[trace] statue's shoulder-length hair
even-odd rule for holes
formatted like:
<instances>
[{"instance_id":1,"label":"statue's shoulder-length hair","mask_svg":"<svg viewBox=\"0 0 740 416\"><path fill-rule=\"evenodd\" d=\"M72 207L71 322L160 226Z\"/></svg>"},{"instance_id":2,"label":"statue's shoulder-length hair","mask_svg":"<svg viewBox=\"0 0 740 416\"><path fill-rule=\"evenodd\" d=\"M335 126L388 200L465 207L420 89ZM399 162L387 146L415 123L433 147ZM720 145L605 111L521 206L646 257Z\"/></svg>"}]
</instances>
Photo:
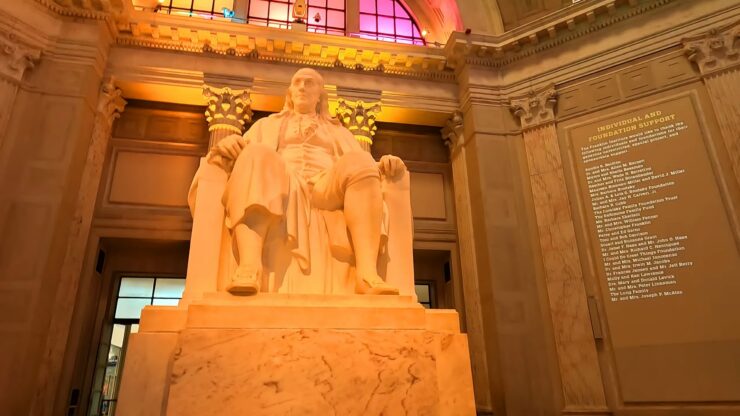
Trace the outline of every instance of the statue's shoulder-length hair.
<instances>
[{"instance_id":1,"label":"statue's shoulder-length hair","mask_svg":"<svg viewBox=\"0 0 740 416\"><path fill-rule=\"evenodd\" d=\"M324 84L324 79L318 71L310 68L302 68L297 71L296 74L301 71L310 73L318 82L321 90L319 102L317 103L316 114L323 120L335 124L340 124L338 120L332 116L329 110L329 103L328 94L325 89ZM286 91L284 106L281 113L286 113L294 109L294 104L291 96L290 89L289 87Z\"/></svg>"}]
</instances>

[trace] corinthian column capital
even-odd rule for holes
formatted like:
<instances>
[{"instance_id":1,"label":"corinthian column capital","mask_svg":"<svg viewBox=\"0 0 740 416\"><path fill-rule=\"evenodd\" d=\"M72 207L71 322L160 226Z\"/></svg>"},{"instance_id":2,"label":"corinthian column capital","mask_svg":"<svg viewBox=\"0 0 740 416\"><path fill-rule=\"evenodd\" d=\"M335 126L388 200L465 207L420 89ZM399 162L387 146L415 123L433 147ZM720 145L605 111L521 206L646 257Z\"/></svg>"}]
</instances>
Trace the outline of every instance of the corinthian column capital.
<instances>
[{"instance_id":1,"label":"corinthian column capital","mask_svg":"<svg viewBox=\"0 0 740 416\"><path fill-rule=\"evenodd\" d=\"M370 151L375 133L377 129L376 120L377 114L381 111L381 107L379 103L366 103L361 100L355 101L349 101L339 97L336 116L344 127L348 129L360 143L365 151Z\"/></svg>"},{"instance_id":2,"label":"corinthian column capital","mask_svg":"<svg viewBox=\"0 0 740 416\"><path fill-rule=\"evenodd\" d=\"M696 64L702 75L706 75L718 72L735 66L740 64L740 47L737 46L737 41L740 36L740 22L735 24L721 28L715 28L700 36L683 40L684 50L689 60Z\"/></svg>"},{"instance_id":3,"label":"corinthian column capital","mask_svg":"<svg viewBox=\"0 0 740 416\"><path fill-rule=\"evenodd\" d=\"M203 94L207 101L207 108L205 113L209 126L209 131L213 132L217 130L227 130L234 134L242 134L247 123L251 122L252 112L250 107L251 101L248 90L242 90L232 89L228 87L220 88L207 85L203 86Z\"/></svg>"},{"instance_id":4,"label":"corinthian column capital","mask_svg":"<svg viewBox=\"0 0 740 416\"><path fill-rule=\"evenodd\" d=\"M463 113L457 109L446 122L446 125L441 130L442 139L444 143L450 150L452 152L456 147L461 145L463 140Z\"/></svg>"},{"instance_id":5,"label":"corinthian column capital","mask_svg":"<svg viewBox=\"0 0 740 416\"><path fill-rule=\"evenodd\" d=\"M40 57L40 50L34 49L27 46L20 42L13 33L0 31L0 74L14 81L19 82L27 69L32 69Z\"/></svg>"},{"instance_id":6,"label":"corinthian column capital","mask_svg":"<svg viewBox=\"0 0 740 416\"><path fill-rule=\"evenodd\" d=\"M535 127L544 124L551 123L555 121L554 109L557 101L557 93L552 86L538 92L532 91L525 97L511 100L510 107L515 116L519 118L521 122L521 126L523 130Z\"/></svg>"},{"instance_id":7,"label":"corinthian column capital","mask_svg":"<svg viewBox=\"0 0 740 416\"><path fill-rule=\"evenodd\" d=\"M101 125L103 127L109 131L111 128L114 120L119 117L124 108L127 103L122 97L122 91L114 85L114 78L109 78L102 83L100 91L96 115L97 119Z\"/></svg>"}]
</instances>

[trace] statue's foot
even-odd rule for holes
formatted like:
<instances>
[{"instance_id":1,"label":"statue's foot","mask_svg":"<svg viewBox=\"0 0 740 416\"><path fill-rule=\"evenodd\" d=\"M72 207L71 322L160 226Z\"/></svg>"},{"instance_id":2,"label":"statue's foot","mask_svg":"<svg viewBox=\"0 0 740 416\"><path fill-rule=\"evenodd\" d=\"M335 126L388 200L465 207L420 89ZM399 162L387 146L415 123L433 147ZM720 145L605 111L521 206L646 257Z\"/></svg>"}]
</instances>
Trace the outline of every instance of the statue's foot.
<instances>
[{"instance_id":1,"label":"statue's foot","mask_svg":"<svg viewBox=\"0 0 740 416\"><path fill-rule=\"evenodd\" d=\"M260 289L261 271L259 267L239 266L235 271L230 282L226 285L226 290L233 295L252 295L258 293Z\"/></svg>"},{"instance_id":2,"label":"statue's foot","mask_svg":"<svg viewBox=\"0 0 740 416\"><path fill-rule=\"evenodd\" d=\"M387 283L374 273L367 276L357 276L357 292L361 294L386 295L399 295L399 289Z\"/></svg>"}]
</instances>

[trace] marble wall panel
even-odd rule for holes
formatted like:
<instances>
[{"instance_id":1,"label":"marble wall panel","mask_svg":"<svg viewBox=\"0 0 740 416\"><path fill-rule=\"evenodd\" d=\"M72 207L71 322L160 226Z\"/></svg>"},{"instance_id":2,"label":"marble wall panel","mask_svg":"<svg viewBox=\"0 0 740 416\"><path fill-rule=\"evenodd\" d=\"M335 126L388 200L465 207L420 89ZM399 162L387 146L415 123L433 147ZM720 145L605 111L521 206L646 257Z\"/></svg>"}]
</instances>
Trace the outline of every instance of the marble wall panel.
<instances>
[{"instance_id":1,"label":"marble wall panel","mask_svg":"<svg viewBox=\"0 0 740 416\"><path fill-rule=\"evenodd\" d=\"M583 411L604 409L606 405L598 358L590 322L585 285L575 238L575 232L569 202L555 126L550 124L545 126L525 131L524 140L530 172L530 180L537 221L540 247L545 270L549 302L561 378L565 411ZM603 86L607 91L614 85L602 80L589 84L594 87ZM639 77L646 77L643 69L637 69ZM603 97L613 97L612 93L603 92Z\"/></svg>"}]
</instances>

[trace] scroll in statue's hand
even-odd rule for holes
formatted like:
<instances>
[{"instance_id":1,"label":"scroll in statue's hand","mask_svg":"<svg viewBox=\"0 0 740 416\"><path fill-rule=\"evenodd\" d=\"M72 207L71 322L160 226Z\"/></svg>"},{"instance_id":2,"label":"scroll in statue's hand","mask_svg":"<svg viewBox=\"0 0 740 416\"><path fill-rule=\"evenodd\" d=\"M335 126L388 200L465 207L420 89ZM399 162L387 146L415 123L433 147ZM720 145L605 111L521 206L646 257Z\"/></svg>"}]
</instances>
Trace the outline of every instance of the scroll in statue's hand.
<instances>
[{"instance_id":1,"label":"scroll in statue's hand","mask_svg":"<svg viewBox=\"0 0 740 416\"><path fill-rule=\"evenodd\" d=\"M383 155L378 163L378 167L381 174L382 175L390 178L394 178L406 172L406 167L403 161L398 157L391 155Z\"/></svg>"}]
</instances>

